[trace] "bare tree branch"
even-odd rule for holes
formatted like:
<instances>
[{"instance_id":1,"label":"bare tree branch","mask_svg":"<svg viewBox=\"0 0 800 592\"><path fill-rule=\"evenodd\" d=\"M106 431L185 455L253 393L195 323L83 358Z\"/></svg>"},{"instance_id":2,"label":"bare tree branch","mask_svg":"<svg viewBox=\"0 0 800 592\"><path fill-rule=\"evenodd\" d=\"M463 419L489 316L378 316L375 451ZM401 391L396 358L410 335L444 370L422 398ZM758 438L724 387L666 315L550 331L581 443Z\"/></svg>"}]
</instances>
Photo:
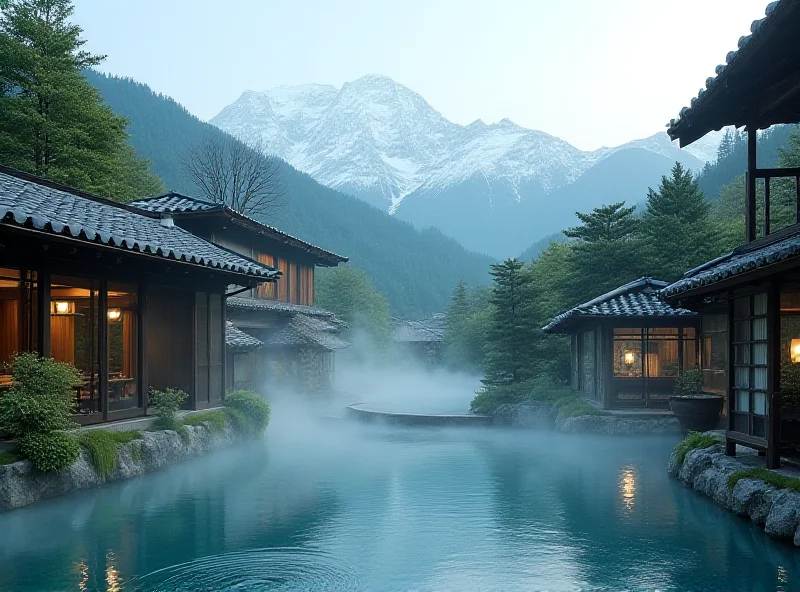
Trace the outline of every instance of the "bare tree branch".
<instances>
[{"instance_id":1,"label":"bare tree branch","mask_svg":"<svg viewBox=\"0 0 800 592\"><path fill-rule=\"evenodd\" d=\"M242 214L262 218L273 213L283 205L285 190L282 182L280 162L277 158L266 154L263 144L259 141L249 146L231 136L219 133L209 133L199 142L188 150L181 158L184 169L202 194L212 202L225 205Z\"/></svg>"}]
</instances>

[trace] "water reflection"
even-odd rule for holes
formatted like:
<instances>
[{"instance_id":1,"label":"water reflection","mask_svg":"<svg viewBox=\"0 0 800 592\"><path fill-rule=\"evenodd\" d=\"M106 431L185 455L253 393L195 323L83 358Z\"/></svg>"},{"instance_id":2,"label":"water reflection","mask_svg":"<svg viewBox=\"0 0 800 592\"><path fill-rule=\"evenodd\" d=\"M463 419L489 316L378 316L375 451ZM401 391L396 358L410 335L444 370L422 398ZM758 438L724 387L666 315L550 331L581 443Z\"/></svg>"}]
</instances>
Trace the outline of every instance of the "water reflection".
<instances>
[{"instance_id":1,"label":"water reflection","mask_svg":"<svg viewBox=\"0 0 800 592\"><path fill-rule=\"evenodd\" d=\"M115 558L113 551L108 551L106 555L106 574L107 592L121 592L119 573L114 566Z\"/></svg>"},{"instance_id":2,"label":"water reflection","mask_svg":"<svg viewBox=\"0 0 800 592\"><path fill-rule=\"evenodd\" d=\"M84 592L88 590L87 586L89 578L89 570L88 566L85 562L81 561L77 563L77 570L80 575L80 579L78 583L78 588L80 592Z\"/></svg>"},{"instance_id":3,"label":"water reflection","mask_svg":"<svg viewBox=\"0 0 800 592\"><path fill-rule=\"evenodd\" d=\"M633 509L636 490L636 481L634 469L631 465L623 469L620 480L620 488L623 506L628 514Z\"/></svg>"}]
</instances>

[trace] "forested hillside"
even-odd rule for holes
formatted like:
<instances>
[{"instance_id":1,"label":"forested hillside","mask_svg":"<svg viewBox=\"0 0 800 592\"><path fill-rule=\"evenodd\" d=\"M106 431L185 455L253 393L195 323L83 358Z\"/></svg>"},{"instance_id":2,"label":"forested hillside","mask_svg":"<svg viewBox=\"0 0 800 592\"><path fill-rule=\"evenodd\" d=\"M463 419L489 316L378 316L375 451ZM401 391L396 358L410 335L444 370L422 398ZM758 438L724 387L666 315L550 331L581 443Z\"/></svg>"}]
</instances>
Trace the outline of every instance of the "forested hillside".
<instances>
[{"instance_id":1,"label":"forested hillside","mask_svg":"<svg viewBox=\"0 0 800 592\"><path fill-rule=\"evenodd\" d=\"M400 221L357 199L323 186L284 162L281 175L285 194L282 207L277 213L264 221L303 239L351 258L352 265L366 271L377 288L387 296L394 314L414 318L442 310L447 306L452 289L461 278L472 286L489 282L488 268L492 258L470 252L435 229L416 231L411 224ZM199 120L171 98L153 93L149 87L129 79L103 75L89 70L87 77L115 112L129 120L130 141L139 156L150 160L152 169L170 189L191 194L199 193L182 169L181 154L208 134L224 134L220 130Z\"/></svg>"}]
</instances>

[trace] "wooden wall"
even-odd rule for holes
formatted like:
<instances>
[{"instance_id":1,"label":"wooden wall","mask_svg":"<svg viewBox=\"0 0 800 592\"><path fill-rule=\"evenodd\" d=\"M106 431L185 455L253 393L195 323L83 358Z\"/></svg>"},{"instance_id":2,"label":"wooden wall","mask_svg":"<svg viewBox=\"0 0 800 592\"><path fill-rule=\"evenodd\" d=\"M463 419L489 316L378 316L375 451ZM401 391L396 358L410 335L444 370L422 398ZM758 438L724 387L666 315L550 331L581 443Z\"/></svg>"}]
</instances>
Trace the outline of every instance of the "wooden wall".
<instances>
[{"instance_id":1,"label":"wooden wall","mask_svg":"<svg viewBox=\"0 0 800 592\"><path fill-rule=\"evenodd\" d=\"M147 306L145 323L147 337L146 352L149 388L161 390L169 387L183 390L190 394L194 392L193 362L194 356L194 292L153 285L149 285L146 292Z\"/></svg>"}]
</instances>

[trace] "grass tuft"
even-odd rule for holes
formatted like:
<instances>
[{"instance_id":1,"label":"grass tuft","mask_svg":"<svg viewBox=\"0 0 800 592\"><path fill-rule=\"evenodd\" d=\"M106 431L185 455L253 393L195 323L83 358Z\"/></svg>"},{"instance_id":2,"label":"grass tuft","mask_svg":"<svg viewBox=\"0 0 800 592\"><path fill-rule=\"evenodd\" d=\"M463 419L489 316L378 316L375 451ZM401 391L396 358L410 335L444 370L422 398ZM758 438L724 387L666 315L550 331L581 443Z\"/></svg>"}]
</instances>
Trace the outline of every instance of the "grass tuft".
<instances>
[{"instance_id":1,"label":"grass tuft","mask_svg":"<svg viewBox=\"0 0 800 592\"><path fill-rule=\"evenodd\" d=\"M688 436L675 447L677 464L682 466L688 453L693 450L707 448L716 444L720 443L720 438L714 435L697 432L691 432Z\"/></svg>"},{"instance_id":2,"label":"grass tuft","mask_svg":"<svg viewBox=\"0 0 800 592\"><path fill-rule=\"evenodd\" d=\"M0 465L12 464L23 459L13 451L9 452L0 453Z\"/></svg>"},{"instance_id":3,"label":"grass tuft","mask_svg":"<svg viewBox=\"0 0 800 592\"><path fill-rule=\"evenodd\" d=\"M557 405L559 410L558 419L566 419L571 417L584 416L596 416L607 415L607 412L591 404L579 400L575 400L561 405Z\"/></svg>"},{"instance_id":4,"label":"grass tuft","mask_svg":"<svg viewBox=\"0 0 800 592\"><path fill-rule=\"evenodd\" d=\"M93 465L102 478L108 478L118 466L118 452L117 447L142 438L142 432L135 430L98 430L86 431L78 436L78 441L89 453ZM136 453L132 451L137 449L141 461L141 451L138 446L134 446L131 453L136 461Z\"/></svg>"},{"instance_id":5,"label":"grass tuft","mask_svg":"<svg viewBox=\"0 0 800 592\"><path fill-rule=\"evenodd\" d=\"M779 489L787 489L796 492L800 492L800 478L789 477L765 468L752 468L737 471L730 476L728 482L728 487L732 492L739 480L744 479L754 479L763 481L767 484Z\"/></svg>"}]
</instances>

